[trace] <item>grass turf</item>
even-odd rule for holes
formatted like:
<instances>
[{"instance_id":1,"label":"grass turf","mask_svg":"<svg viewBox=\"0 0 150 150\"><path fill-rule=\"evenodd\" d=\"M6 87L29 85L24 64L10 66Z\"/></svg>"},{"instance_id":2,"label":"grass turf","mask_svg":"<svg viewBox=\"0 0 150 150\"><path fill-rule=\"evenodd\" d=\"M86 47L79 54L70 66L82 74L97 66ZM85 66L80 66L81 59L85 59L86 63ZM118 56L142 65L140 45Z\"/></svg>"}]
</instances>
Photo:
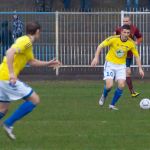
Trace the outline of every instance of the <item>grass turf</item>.
<instances>
[{"instance_id":1,"label":"grass turf","mask_svg":"<svg viewBox=\"0 0 150 150\"><path fill-rule=\"evenodd\" d=\"M126 87L123 94L117 105L119 107L119 111L112 111L108 109L108 105L114 92L114 88L110 93L107 99L106 104L102 107L98 106L98 100L102 90L103 90L103 81L82 81L78 80L76 81L61 81L33 82L29 83L41 97L41 103L31 114L15 124L15 128L14 131L17 137L17 141L10 141L5 134L1 127L0 132L0 149L3 150L150 150L150 110L141 110L139 107L139 103L142 98L150 97L149 88L150 81L136 81L135 86L138 92L142 92L140 96L132 99ZM12 103L9 113L6 117L8 117L21 101Z\"/></svg>"}]
</instances>

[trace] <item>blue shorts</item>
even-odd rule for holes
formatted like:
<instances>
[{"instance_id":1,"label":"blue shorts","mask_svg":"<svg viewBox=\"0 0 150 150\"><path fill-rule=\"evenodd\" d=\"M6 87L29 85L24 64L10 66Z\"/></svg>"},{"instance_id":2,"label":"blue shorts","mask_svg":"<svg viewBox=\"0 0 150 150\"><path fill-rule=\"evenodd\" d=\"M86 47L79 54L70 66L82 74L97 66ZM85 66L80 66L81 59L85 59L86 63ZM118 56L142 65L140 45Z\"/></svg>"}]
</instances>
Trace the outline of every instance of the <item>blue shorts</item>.
<instances>
[{"instance_id":1,"label":"blue shorts","mask_svg":"<svg viewBox=\"0 0 150 150\"><path fill-rule=\"evenodd\" d=\"M133 59L131 58L126 58L126 67L130 67L133 61Z\"/></svg>"}]
</instances>

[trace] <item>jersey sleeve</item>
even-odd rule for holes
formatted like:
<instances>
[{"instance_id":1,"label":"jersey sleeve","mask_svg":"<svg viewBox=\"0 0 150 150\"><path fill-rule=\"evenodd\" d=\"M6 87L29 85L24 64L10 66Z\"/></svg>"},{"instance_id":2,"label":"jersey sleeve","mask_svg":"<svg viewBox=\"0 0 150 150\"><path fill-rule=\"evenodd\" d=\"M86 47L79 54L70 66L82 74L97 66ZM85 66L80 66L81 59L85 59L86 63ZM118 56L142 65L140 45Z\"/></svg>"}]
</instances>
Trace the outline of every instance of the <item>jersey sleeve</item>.
<instances>
[{"instance_id":1,"label":"jersey sleeve","mask_svg":"<svg viewBox=\"0 0 150 150\"><path fill-rule=\"evenodd\" d=\"M137 49L135 45L135 43L131 49L132 52L135 57L139 57L139 54Z\"/></svg>"},{"instance_id":2,"label":"jersey sleeve","mask_svg":"<svg viewBox=\"0 0 150 150\"><path fill-rule=\"evenodd\" d=\"M99 46L103 48L111 45L112 43L112 39L114 38L110 37L106 39L99 45Z\"/></svg>"},{"instance_id":3,"label":"jersey sleeve","mask_svg":"<svg viewBox=\"0 0 150 150\"><path fill-rule=\"evenodd\" d=\"M26 49L30 48L32 45L32 43L28 40L19 40L15 42L11 47L11 48L15 48L16 49L16 53L24 53Z\"/></svg>"}]
</instances>

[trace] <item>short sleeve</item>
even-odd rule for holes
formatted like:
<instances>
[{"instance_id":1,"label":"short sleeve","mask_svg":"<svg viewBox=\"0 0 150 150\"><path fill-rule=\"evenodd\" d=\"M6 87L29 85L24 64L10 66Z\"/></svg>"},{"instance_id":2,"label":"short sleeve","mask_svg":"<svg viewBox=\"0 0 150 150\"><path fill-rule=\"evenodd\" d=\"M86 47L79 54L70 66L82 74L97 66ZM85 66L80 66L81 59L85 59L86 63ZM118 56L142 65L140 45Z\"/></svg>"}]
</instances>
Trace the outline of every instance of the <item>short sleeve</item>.
<instances>
[{"instance_id":1,"label":"short sleeve","mask_svg":"<svg viewBox=\"0 0 150 150\"><path fill-rule=\"evenodd\" d=\"M110 37L108 38L102 42L99 46L102 47L106 47L111 45L112 43L112 37Z\"/></svg>"},{"instance_id":2,"label":"short sleeve","mask_svg":"<svg viewBox=\"0 0 150 150\"><path fill-rule=\"evenodd\" d=\"M15 48L16 49L16 53L24 53L25 50L31 47L32 47L32 43L27 39L18 39L11 47L11 48Z\"/></svg>"},{"instance_id":3,"label":"short sleeve","mask_svg":"<svg viewBox=\"0 0 150 150\"><path fill-rule=\"evenodd\" d=\"M132 52L135 57L139 57L138 49L137 51L135 44L131 49Z\"/></svg>"}]
</instances>

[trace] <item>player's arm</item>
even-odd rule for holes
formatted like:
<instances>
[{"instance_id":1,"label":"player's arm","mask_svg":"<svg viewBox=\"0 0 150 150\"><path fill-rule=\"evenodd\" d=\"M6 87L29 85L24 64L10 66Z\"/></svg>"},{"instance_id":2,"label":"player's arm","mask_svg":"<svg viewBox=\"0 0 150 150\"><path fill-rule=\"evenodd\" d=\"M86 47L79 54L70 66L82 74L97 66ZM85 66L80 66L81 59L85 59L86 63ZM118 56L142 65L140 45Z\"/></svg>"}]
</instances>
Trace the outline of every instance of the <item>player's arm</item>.
<instances>
[{"instance_id":1,"label":"player's arm","mask_svg":"<svg viewBox=\"0 0 150 150\"><path fill-rule=\"evenodd\" d=\"M30 66L38 67L42 67L46 66L51 67L58 67L62 64L57 60L55 59L48 61L42 61L37 59L33 59L29 61L28 64L32 65Z\"/></svg>"},{"instance_id":2,"label":"player's arm","mask_svg":"<svg viewBox=\"0 0 150 150\"><path fill-rule=\"evenodd\" d=\"M138 65L139 69L139 73L143 79L144 75L144 72L142 68L140 57L135 57L136 59L136 64Z\"/></svg>"},{"instance_id":3,"label":"player's arm","mask_svg":"<svg viewBox=\"0 0 150 150\"><path fill-rule=\"evenodd\" d=\"M143 40L142 35L140 32L138 28L136 28L135 35L136 39L135 44L137 45L141 44L142 40Z\"/></svg>"},{"instance_id":4,"label":"player's arm","mask_svg":"<svg viewBox=\"0 0 150 150\"><path fill-rule=\"evenodd\" d=\"M99 57L100 53L104 47L109 46L111 43L111 38L107 38L109 39L104 40L97 48L94 59L92 60L91 65L92 67L96 66L99 62Z\"/></svg>"},{"instance_id":5,"label":"player's arm","mask_svg":"<svg viewBox=\"0 0 150 150\"><path fill-rule=\"evenodd\" d=\"M99 57L100 53L103 48L103 46L101 46L101 43L97 48L94 59L92 60L91 65L92 67L96 66L99 62Z\"/></svg>"},{"instance_id":6,"label":"player's arm","mask_svg":"<svg viewBox=\"0 0 150 150\"><path fill-rule=\"evenodd\" d=\"M14 84L16 82L17 78L14 72L13 66L14 56L15 52L16 54L16 49L12 48L9 48L6 53L7 62L9 74L10 80L11 83Z\"/></svg>"},{"instance_id":7,"label":"player's arm","mask_svg":"<svg viewBox=\"0 0 150 150\"><path fill-rule=\"evenodd\" d=\"M136 60L136 65L137 63L139 69L139 73L143 79L144 75L144 72L142 68L141 62L138 51L134 48L130 51L132 51L134 56L135 56Z\"/></svg>"}]
</instances>

